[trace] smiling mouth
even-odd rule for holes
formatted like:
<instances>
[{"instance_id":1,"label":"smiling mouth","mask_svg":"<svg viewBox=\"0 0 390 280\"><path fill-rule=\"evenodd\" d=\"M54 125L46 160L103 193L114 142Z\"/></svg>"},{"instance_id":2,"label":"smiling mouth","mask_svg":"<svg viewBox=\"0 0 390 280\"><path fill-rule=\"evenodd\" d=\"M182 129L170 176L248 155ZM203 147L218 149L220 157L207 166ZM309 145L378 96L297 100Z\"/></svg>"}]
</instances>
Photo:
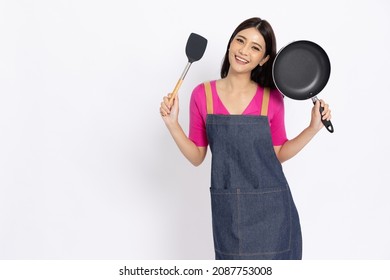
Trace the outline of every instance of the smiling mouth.
<instances>
[{"instance_id":1,"label":"smiling mouth","mask_svg":"<svg viewBox=\"0 0 390 280\"><path fill-rule=\"evenodd\" d=\"M236 60L245 64L249 63L250 62L238 56L235 56L235 58Z\"/></svg>"}]
</instances>

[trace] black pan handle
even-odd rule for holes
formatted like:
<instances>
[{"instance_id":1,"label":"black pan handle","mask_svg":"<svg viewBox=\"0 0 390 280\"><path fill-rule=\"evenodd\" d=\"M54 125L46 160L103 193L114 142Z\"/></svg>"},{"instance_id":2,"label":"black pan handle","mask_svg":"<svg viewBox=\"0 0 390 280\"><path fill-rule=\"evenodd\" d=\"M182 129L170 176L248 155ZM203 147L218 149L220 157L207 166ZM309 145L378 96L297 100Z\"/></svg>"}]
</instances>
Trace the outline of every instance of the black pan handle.
<instances>
[{"instance_id":1,"label":"black pan handle","mask_svg":"<svg viewBox=\"0 0 390 280\"><path fill-rule=\"evenodd\" d=\"M326 129L331 133L335 132L334 131L333 124L332 125L331 121L321 119L322 122ZM318 101L319 101L317 97L315 96L313 97L312 98L313 104L314 104ZM324 107L320 106L321 107L319 109L321 116L324 109Z\"/></svg>"}]
</instances>

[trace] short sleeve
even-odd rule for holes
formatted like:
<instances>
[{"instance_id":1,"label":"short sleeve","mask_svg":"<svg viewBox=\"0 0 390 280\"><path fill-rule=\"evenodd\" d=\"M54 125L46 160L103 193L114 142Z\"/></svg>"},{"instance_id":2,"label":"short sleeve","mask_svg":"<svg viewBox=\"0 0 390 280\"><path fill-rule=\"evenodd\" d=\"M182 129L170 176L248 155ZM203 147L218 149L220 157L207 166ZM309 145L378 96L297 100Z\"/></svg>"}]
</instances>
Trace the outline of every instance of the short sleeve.
<instances>
[{"instance_id":1,"label":"short sleeve","mask_svg":"<svg viewBox=\"0 0 390 280\"><path fill-rule=\"evenodd\" d=\"M274 146L279 146L284 144L288 139L286 133L284 117L285 116L283 95L276 89L272 89L271 94L269 112L272 112L269 118L272 141Z\"/></svg>"},{"instance_id":2,"label":"short sleeve","mask_svg":"<svg viewBox=\"0 0 390 280\"><path fill-rule=\"evenodd\" d=\"M206 147L208 144L206 129L206 102L204 84L201 84L194 88L191 96L190 103L190 116L189 135L189 139L194 142L196 146L201 147Z\"/></svg>"}]
</instances>

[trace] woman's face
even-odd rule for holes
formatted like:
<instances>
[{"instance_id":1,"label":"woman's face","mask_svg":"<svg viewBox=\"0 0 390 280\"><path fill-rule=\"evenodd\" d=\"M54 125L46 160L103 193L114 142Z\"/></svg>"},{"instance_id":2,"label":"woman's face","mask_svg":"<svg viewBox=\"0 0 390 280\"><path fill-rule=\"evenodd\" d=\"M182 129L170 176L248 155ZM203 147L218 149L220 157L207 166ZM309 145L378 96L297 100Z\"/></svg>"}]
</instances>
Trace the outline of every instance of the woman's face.
<instances>
[{"instance_id":1,"label":"woman's face","mask_svg":"<svg viewBox=\"0 0 390 280\"><path fill-rule=\"evenodd\" d=\"M249 72L253 70L258 65L262 66L269 58L269 55L265 56L266 47L265 42L263 37L260 33L256 28L249 28L241 31L234 37L230 44L229 51L229 57L230 67L234 70L238 72Z\"/></svg>"}]
</instances>

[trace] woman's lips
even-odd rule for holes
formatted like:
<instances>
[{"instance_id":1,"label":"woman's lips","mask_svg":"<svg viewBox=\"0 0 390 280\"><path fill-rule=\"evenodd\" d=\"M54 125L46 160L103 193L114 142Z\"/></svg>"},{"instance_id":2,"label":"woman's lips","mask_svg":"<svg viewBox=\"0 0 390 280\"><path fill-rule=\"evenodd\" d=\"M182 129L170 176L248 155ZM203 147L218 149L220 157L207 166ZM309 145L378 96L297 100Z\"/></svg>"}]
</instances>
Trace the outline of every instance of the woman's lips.
<instances>
[{"instance_id":1,"label":"woman's lips","mask_svg":"<svg viewBox=\"0 0 390 280\"><path fill-rule=\"evenodd\" d=\"M245 64L249 63L250 62L245 59L241 57L237 56L235 56L236 61L239 61L237 62Z\"/></svg>"}]
</instances>

